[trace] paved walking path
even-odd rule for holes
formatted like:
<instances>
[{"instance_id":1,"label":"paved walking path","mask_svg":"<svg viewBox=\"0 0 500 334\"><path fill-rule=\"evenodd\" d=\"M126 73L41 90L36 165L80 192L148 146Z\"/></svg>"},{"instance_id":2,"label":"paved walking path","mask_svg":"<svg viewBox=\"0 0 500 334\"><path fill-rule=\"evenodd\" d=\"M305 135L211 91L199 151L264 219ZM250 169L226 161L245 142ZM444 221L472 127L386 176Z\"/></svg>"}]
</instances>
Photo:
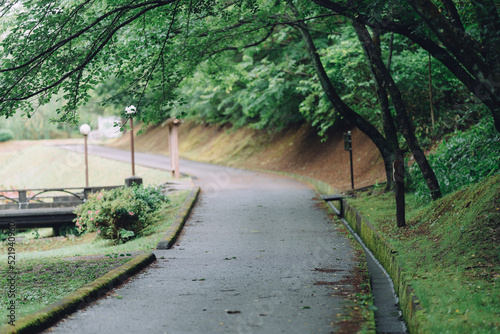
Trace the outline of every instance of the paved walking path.
<instances>
[{"instance_id":1,"label":"paved walking path","mask_svg":"<svg viewBox=\"0 0 500 334\"><path fill-rule=\"evenodd\" d=\"M175 247L169 250L154 251L158 261L127 284L115 291L118 296L102 299L52 328L52 333L304 333L323 333L338 332L340 328L335 324L345 311L342 291L350 291L348 280L357 264L351 243L320 207L313 191L304 184L286 177L183 161L181 171L197 176L195 182L203 188L200 197ZM135 159L138 164L148 164L140 160L147 159L150 164L162 164L165 157L144 155ZM127 152L92 147L90 152L105 151L128 157ZM168 166L168 159L163 166Z\"/></svg>"}]
</instances>

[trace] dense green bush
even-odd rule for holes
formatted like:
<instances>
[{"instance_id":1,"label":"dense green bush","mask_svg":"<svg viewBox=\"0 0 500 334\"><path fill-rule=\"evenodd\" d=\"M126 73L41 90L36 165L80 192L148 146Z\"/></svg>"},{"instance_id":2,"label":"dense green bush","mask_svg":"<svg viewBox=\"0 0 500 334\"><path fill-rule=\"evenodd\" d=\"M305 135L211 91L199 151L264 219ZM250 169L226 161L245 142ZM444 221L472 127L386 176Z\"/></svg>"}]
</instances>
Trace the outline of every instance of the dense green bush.
<instances>
[{"instance_id":1,"label":"dense green bush","mask_svg":"<svg viewBox=\"0 0 500 334\"><path fill-rule=\"evenodd\" d=\"M81 232L97 232L100 238L110 239L118 243L122 243L137 236L149 223L149 218L150 214L155 212L162 204L168 202L167 198L157 189L152 187L135 186L131 188L117 188L110 191L103 191L90 195L86 202L77 208L75 212L78 216L75 220L76 225Z\"/></svg>"},{"instance_id":2,"label":"dense green bush","mask_svg":"<svg viewBox=\"0 0 500 334\"><path fill-rule=\"evenodd\" d=\"M11 140L14 138L13 132L11 130L7 129L0 129L0 142L3 142Z\"/></svg>"},{"instance_id":3,"label":"dense green bush","mask_svg":"<svg viewBox=\"0 0 500 334\"><path fill-rule=\"evenodd\" d=\"M153 212L160 208L162 204L169 202L168 197L163 194L159 188L151 186L145 187L142 185L135 185L131 188L134 193L137 200L143 201L148 207L148 212Z\"/></svg>"},{"instance_id":4,"label":"dense green bush","mask_svg":"<svg viewBox=\"0 0 500 334\"><path fill-rule=\"evenodd\" d=\"M442 141L437 148L428 158L440 184L443 195L450 193L464 186L478 182L491 175L497 174L500 170L500 134L496 131L493 121L490 116L482 120L476 125L472 127L467 131L457 131L450 137ZM409 168L408 180L408 184L410 188L416 191L416 196L422 200L427 200L430 196L429 192L418 166L415 164Z\"/></svg>"}]
</instances>

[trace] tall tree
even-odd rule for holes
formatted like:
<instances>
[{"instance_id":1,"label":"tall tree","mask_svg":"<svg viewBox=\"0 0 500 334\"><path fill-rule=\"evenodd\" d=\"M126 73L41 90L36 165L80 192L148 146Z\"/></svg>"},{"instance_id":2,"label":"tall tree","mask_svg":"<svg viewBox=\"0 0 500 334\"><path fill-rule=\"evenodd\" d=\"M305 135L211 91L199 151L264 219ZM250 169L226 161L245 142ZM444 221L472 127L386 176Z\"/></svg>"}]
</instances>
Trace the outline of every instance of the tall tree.
<instances>
[{"instance_id":1,"label":"tall tree","mask_svg":"<svg viewBox=\"0 0 500 334\"><path fill-rule=\"evenodd\" d=\"M435 174L420 146L408 117L405 104L402 98L400 90L385 65L366 27L358 22L354 21L353 25L357 33L369 62L374 66L375 76L390 93L398 118L400 131L403 135L413 155L421 170L430 191L432 199L435 200L441 197L441 190Z\"/></svg>"},{"instance_id":2,"label":"tall tree","mask_svg":"<svg viewBox=\"0 0 500 334\"><path fill-rule=\"evenodd\" d=\"M357 127L370 138L380 151L384 161L385 168L388 187L392 187L392 163L394 159L394 151L384 136L378 131L376 127L359 114L357 113L344 102L336 90L326 72L313 39L305 22L299 19L299 13L292 1L288 0L288 6L295 17L293 19L294 23L293 26L301 33L303 40L307 49L313 66L323 89L328 98L334 107L341 115L347 119L349 123Z\"/></svg>"}]
</instances>

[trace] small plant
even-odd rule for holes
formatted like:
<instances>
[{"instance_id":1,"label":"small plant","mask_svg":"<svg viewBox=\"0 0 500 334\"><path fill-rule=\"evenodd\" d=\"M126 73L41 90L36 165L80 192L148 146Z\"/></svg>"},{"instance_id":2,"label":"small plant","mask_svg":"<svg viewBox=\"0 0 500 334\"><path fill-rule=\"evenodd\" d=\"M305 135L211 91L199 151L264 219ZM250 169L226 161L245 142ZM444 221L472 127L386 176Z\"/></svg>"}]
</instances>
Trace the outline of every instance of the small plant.
<instances>
[{"instance_id":1,"label":"small plant","mask_svg":"<svg viewBox=\"0 0 500 334\"><path fill-rule=\"evenodd\" d=\"M5 142L13 139L14 137L14 136L13 132L9 129L0 129L0 142Z\"/></svg>"},{"instance_id":2,"label":"small plant","mask_svg":"<svg viewBox=\"0 0 500 334\"><path fill-rule=\"evenodd\" d=\"M39 231L38 229L34 229L34 232L33 230L32 235L34 235L34 239L39 239L40 237Z\"/></svg>"},{"instance_id":3,"label":"small plant","mask_svg":"<svg viewBox=\"0 0 500 334\"><path fill-rule=\"evenodd\" d=\"M97 232L99 237L106 239L110 239L118 243L122 243L135 237L149 224L149 218L150 214L156 211L163 203L167 203L167 199L159 191L152 188L144 188L140 186L129 188L117 188L110 191L101 191L90 196L87 201L76 209L77 218L75 220L76 225L81 232Z\"/></svg>"}]
</instances>

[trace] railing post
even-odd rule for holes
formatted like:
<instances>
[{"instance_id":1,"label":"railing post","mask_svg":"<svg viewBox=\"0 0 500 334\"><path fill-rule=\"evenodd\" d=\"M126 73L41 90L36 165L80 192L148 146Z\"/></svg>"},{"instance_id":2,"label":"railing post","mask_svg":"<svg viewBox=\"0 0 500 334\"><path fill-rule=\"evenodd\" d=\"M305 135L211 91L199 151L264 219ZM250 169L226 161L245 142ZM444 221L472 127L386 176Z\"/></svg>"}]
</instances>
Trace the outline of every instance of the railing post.
<instances>
[{"instance_id":1,"label":"railing post","mask_svg":"<svg viewBox=\"0 0 500 334\"><path fill-rule=\"evenodd\" d=\"M23 209L27 208L28 204L27 199L27 194L26 190L18 190L18 197L19 205L19 209Z\"/></svg>"},{"instance_id":2,"label":"railing post","mask_svg":"<svg viewBox=\"0 0 500 334\"><path fill-rule=\"evenodd\" d=\"M92 188L84 188L84 203L88 198L89 194L91 194L93 190Z\"/></svg>"}]
</instances>

